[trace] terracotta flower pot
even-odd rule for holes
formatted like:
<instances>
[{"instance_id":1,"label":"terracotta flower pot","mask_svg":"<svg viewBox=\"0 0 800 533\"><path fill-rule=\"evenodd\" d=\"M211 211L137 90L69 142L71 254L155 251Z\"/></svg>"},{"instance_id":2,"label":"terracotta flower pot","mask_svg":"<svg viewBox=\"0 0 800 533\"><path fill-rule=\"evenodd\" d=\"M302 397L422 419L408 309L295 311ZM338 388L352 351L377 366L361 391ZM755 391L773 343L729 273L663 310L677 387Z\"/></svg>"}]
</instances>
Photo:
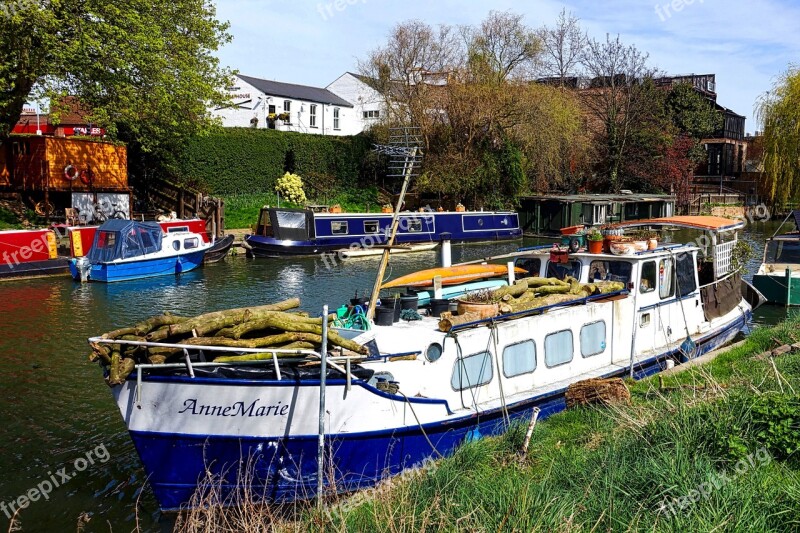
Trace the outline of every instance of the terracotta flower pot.
<instances>
[{"instance_id":1,"label":"terracotta flower pot","mask_svg":"<svg viewBox=\"0 0 800 533\"><path fill-rule=\"evenodd\" d=\"M589 253L594 254L599 254L603 252L604 244L604 240L599 240L595 241L589 240L588 243L588 249Z\"/></svg>"},{"instance_id":2,"label":"terracotta flower pot","mask_svg":"<svg viewBox=\"0 0 800 533\"><path fill-rule=\"evenodd\" d=\"M461 300L458 300L458 304L457 311L459 315L469 312L477 313L482 318L490 318L499 315L499 303L481 303L465 302Z\"/></svg>"},{"instance_id":3,"label":"terracotta flower pot","mask_svg":"<svg viewBox=\"0 0 800 533\"><path fill-rule=\"evenodd\" d=\"M657 248L658 244L658 240L656 238L652 238L648 240L648 249L650 250L654 250Z\"/></svg>"}]
</instances>

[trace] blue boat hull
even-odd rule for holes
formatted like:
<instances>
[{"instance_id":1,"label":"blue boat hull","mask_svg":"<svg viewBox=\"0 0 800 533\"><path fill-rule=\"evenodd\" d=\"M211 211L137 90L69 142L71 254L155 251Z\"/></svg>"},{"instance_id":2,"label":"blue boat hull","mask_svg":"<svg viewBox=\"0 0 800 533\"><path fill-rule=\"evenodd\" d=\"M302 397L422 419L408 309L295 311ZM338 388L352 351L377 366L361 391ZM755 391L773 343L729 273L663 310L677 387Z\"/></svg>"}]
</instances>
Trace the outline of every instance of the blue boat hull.
<instances>
[{"instance_id":1,"label":"blue boat hull","mask_svg":"<svg viewBox=\"0 0 800 533\"><path fill-rule=\"evenodd\" d=\"M117 282L152 277L178 274L193 270L202 264L205 253L205 249L180 255L163 258L151 259L117 263L113 262L95 263L91 265L89 280L97 282ZM73 260L69 265L73 278L80 279L80 275Z\"/></svg>"},{"instance_id":2,"label":"blue boat hull","mask_svg":"<svg viewBox=\"0 0 800 533\"><path fill-rule=\"evenodd\" d=\"M132 440L143 463L150 483L162 510L176 510L186 507L207 471L218 477L213 487L221 490L223 497L242 488L237 482L240 465L247 465L252 475L250 494L266 501L279 503L312 498L316 495L317 455L317 435L283 438L252 437L234 438L211 435L184 435L131 431ZM446 456L466 441L503 432L506 428L502 411L498 409L454 420L428 424L418 428L326 436L326 472L334 473L324 481L326 490L345 492L371 486L405 469L419 465L439 454ZM549 416L565 409L565 388L508 406L511 421L529 420L535 407L540 409L540 418ZM701 355L728 343L744 328L752 315L748 313L737 320L708 334L697 342L697 356ZM668 360L681 361L681 356L676 349L641 362L634 367L634 378L640 379L664 370ZM628 376L629 369L619 369L605 377ZM329 380L328 387L344 386L343 380ZM354 386L371 387L363 382L355 382ZM299 386L317 387L312 381Z\"/></svg>"}]
</instances>

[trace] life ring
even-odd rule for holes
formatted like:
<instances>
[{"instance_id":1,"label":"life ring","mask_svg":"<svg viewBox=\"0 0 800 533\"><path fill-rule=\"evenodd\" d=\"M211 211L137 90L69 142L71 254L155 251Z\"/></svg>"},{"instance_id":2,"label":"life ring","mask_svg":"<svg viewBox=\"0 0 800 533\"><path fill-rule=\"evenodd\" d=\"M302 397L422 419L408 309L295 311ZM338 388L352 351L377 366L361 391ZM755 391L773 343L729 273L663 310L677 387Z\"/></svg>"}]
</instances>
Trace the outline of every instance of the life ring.
<instances>
[{"instance_id":1,"label":"life ring","mask_svg":"<svg viewBox=\"0 0 800 533\"><path fill-rule=\"evenodd\" d=\"M93 173L92 171L87 169L88 170L82 170L79 174L81 182L87 185L89 185L91 182L93 178Z\"/></svg>"},{"instance_id":2,"label":"life ring","mask_svg":"<svg viewBox=\"0 0 800 533\"><path fill-rule=\"evenodd\" d=\"M67 165L64 169L64 178L69 181L74 181L79 175L78 170L72 165Z\"/></svg>"}]
</instances>

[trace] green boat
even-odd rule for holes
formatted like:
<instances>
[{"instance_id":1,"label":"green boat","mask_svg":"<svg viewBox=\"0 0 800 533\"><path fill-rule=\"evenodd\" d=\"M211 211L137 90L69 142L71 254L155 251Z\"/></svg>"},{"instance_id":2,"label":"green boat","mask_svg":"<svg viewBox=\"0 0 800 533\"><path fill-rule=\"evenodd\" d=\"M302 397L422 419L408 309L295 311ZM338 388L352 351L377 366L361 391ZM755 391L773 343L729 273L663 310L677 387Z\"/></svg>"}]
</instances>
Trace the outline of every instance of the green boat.
<instances>
[{"instance_id":1,"label":"green boat","mask_svg":"<svg viewBox=\"0 0 800 533\"><path fill-rule=\"evenodd\" d=\"M766 242L763 261L758 271L753 278L753 284L767 299L769 303L787 305L800 305L800 231L769 238ZM795 222L800 230L800 211L794 211Z\"/></svg>"}]
</instances>

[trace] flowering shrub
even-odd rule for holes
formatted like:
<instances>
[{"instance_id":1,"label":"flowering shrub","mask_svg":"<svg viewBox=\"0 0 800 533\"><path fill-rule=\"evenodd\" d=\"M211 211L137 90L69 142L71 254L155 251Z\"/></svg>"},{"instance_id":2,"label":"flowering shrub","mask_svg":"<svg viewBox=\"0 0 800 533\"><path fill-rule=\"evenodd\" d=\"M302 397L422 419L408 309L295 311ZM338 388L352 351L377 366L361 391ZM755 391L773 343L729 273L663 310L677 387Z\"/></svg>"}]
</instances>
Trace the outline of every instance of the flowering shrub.
<instances>
[{"instance_id":1,"label":"flowering shrub","mask_svg":"<svg viewBox=\"0 0 800 533\"><path fill-rule=\"evenodd\" d=\"M303 205L307 200L303 188L302 178L298 175L287 172L277 180L275 189L281 196L283 198L295 204Z\"/></svg>"}]
</instances>

